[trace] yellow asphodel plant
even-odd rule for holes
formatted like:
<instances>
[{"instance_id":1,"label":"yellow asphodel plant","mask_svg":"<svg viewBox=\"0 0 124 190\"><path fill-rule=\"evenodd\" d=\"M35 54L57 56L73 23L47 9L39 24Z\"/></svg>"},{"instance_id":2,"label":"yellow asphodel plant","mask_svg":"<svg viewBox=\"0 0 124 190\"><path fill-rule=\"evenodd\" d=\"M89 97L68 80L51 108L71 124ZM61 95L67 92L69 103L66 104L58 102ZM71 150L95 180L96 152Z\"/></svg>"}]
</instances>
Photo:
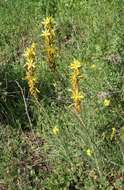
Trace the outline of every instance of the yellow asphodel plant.
<instances>
[{"instance_id":1,"label":"yellow asphodel plant","mask_svg":"<svg viewBox=\"0 0 124 190\"><path fill-rule=\"evenodd\" d=\"M56 70L55 57L56 59L57 49L55 43L55 22L53 18L54 17L49 17L45 18L43 22L42 23L42 24L44 28L44 30L41 35L44 39L44 51L45 49L48 64L51 70L54 71Z\"/></svg>"},{"instance_id":2,"label":"yellow asphodel plant","mask_svg":"<svg viewBox=\"0 0 124 190\"><path fill-rule=\"evenodd\" d=\"M85 96L81 95L79 87L79 83L80 71L81 64L80 61L79 61L75 59L74 60L72 64L71 62L70 68L72 69L72 73L70 79L71 83L72 99L74 103L74 106L76 110L78 113L81 112L81 99L85 98L83 97Z\"/></svg>"},{"instance_id":3,"label":"yellow asphodel plant","mask_svg":"<svg viewBox=\"0 0 124 190\"><path fill-rule=\"evenodd\" d=\"M24 66L26 69L26 75L25 79L28 81L29 91L31 95L31 96L36 97L38 92L39 92L36 86L37 86L37 82L36 71L36 65L35 61L36 57L36 44L34 43L32 43L31 47L27 48L24 54L24 56L26 59L26 64Z\"/></svg>"}]
</instances>

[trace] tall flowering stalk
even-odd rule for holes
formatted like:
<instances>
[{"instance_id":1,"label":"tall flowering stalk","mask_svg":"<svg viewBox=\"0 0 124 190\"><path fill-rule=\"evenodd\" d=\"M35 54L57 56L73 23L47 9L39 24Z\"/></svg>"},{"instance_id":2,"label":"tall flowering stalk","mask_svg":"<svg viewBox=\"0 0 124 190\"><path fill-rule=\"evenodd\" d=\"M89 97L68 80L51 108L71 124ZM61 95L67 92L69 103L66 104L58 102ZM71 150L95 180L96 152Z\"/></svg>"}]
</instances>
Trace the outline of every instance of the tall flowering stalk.
<instances>
[{"instance_id":1,"label":"tall flowering stalk","mask_svg":"<svg viewBox=\"0 0 124 190\"><path fill-rule=\"evenodd\" d=\"M36 71L36 65L35 61L36 55L36 44L34 43L32 43L31 47L27 48L24 55L26 59L26 64L24 66L26 69L26 76L25 78L28 82L29 89L31 96L35 97L37 96L38 90L36 86L37 86L37 82Z\"/></svg>"},{"instance_id":2,"label":"tall flowering stalk","mask_svg":"<svg viewBox=\"0 0 124 190\"><path fill-rule=\"evenodd\" d=\"M44 31L42 32L41 36L43 36L44 40L44 46L46 54L48 64L51 70L55 71L56 69L55 60L57 51L56 51L57 49L55 45L55 22L53 18L51 17L47 17L47 19L46 17L42 23L43 27L44 27Z\"/></svg>"},{"instance_id":3,"label":"tall flowering stalk","mask_svg":"<svg viewBox=\"0 0 124 190\"><path fill-rule=\"evenodd\" d=\"M80 61L79 61L75 59L73 62L72 64L71 62L70 68L72 69L72 73L70 79L71 83L72 99L74 103L74 106L77 112L81 112L81 99L84 98L80 93L79 85L80 69L81 65Z\"/></svg>"}]
</instances>

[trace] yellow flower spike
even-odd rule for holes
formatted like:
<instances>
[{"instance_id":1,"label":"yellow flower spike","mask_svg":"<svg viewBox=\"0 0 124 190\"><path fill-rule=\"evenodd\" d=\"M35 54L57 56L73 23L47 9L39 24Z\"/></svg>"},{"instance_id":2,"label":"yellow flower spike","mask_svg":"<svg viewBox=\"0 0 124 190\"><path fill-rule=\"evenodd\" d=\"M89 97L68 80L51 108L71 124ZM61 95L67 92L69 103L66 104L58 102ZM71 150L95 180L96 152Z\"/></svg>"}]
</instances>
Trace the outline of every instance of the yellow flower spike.
<instances>
[{"instance_id":1,"label":"yellow flower spike","mask_svg":"<svg viewBox=\"0 0 124 190\"><path fill-rule=\"evenodd\" d=\"M113 126L110 139L112 140L114 137L116 133L116 128L114 127Z\"/></svg>"},{"instance_id":2,"label":"yellow flower spike","mask_svg":"<svg viewBox=\"0 0 124 190\"><path fill-rule=\"evenodd\" d=\"M78 113L79 112L81 111L81 100L85 97L81 95L77 92L73 94L72 97L72 98L74 102L75 107ZM72 93L73 93L73 92L72 91Z\"/></svg>"},{"instance_id":3,"label":"yellow flower spike","mask_svg":"<svg viewBox=\"0 0 124 190\"><path fill-rule=\"evenodd\" d=\"M56 125L53 129L53 133L54 135L58 135L59 133L59 129Z\"/></svg>"},{"instance_id":4,"label":"yellow flower spike","mask_svg":"<svg viewBox=\"0 0 124 190\"><path fill-rule=\"evenodd\" d=\"M87 156L91 157L93 152L92 151L91 149L87 149L86 152Z\"/></svg>"},{"instance_id":5,"label":"yellow flower spike","mask_svg":"<svg viewBox=\"0 0 124 190\"><path fill-rule=\"evenodd\" d=\"M31 95L35 97L36 97L37 93L39 92L36 86L37 82L37 79L35 75L36 75L35 70L36 72L36 65L35 61L36 55L36 44L34 43L32 43L31 47L26 49L24 56L25 56L26 60L26 64L24 66L26 69L26 76L25 78L28 82L29 90Z\"/></svg>"},{"instance_id":6,"label":"yellow flower spike","mask_svg":"<svg viewBox=\"0 0 124 190\"><path fill-rule=\"evenodd\" d=\"M49 29L52 28L55 23L55 22L53 18L54 17L46 17L43 21L42 23L45 29Z\"/></svg>"},{"instance_id":7,"label":"yellow flower spike","mask_svg":"<svg viewBox=\"0 0 124 190\"><path fill-rule=\"evenodd\" d=\"M57 56L57 49L55 45L55 22L53 18L52 17L48 17L42 22L44 29L44 30L41 35L44 39L44 47L46 54L47 62L51 70L55 71L56 67L55 63L55 59Z\"/></svg>"},{"instance_id":8,"label":"yellow flower spike","mask_svg":"<svg viewBox=\"0 0 124 190\"><path fill-rule=\"evenodd\" d=\"M106 108L107 107L110 105L110 100L109 99L105 99L103 102L103 104Z\"/></svg>"},{"instance_id":9,"label":"yellow flower spike","mask_svg":"<svg viewBox=\"0 0 124 190\"><path fill-rule=\"evenodd\" d=\"M74 59L73 63L71 63L70 68L72 69L72 73L70 77L71 87L72 96L71 97L73 101L74 106L76 110L78 113L81 112L81 101L84 97L85 96L81 95L79 91L80 91L79 88L80 71L81 63L79 60Z\"/></svg>"}]
</instances>

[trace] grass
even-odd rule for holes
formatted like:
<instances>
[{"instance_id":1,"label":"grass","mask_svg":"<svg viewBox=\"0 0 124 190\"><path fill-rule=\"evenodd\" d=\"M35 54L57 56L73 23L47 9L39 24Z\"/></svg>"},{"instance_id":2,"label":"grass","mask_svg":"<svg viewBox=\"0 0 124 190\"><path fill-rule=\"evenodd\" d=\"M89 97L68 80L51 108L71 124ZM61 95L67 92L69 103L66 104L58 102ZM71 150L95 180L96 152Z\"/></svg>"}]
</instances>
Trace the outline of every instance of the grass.
<instances>
[{"instance_id":1,"label":"grass","mask_svg":"<svg viewBox=\"0 0 124 190\"><path fill-rule=\"evenodd\" d=\"M0 106L0 189L5 190L74 190L119 190L124 188L124 134L123 130L124 120L124 88L123 81L124 75L123 71L124 49L123 43L124 37L124 31L123 24L124 16L123 12L124 2L115 0L94 1L68 0L55 0L51 1L39 0L13 0L9 1L0 1ZM52 16L56 23L56 44L58 52L56 59L57 72L51 72L47 64L46 57L44 50L44 41L41 35L43 28L41 22L48 16ZM36 63L37 69L36 73L38 80L38 88L40 92L37 100L29 95L28 83L25 79L25 63L24 52L26 48L31 46L32 42L37 43ZM74 58L81 62L80 91L85 94L85 98L81 103L81 113L78 113L74 108L70 93L71 85L70 79L71 71L70 66ZM108 101L108 106L104 103Z\"/></svg>"}]
</instances>

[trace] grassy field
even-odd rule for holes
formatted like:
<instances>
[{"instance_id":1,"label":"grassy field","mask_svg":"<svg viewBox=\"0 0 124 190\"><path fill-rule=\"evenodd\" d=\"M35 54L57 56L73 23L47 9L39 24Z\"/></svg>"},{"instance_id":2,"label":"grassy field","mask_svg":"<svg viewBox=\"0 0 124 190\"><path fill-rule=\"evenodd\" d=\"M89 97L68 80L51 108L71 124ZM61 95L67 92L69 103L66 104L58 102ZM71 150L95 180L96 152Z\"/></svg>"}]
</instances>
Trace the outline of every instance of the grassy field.
<instances>
[{"instance_id":1,"label":"grassy field","mask_svg":"<svg viewBox=\"0 0 124 190\"><path fill-rule=\"evenodd\" d=\"M124 81L124 4L124 0L36 0L0 0L0 190L124 190ZM47 29L48 22L50 18L54 20L50 25L51 29Z\"/></svg>"}]
</instances>

